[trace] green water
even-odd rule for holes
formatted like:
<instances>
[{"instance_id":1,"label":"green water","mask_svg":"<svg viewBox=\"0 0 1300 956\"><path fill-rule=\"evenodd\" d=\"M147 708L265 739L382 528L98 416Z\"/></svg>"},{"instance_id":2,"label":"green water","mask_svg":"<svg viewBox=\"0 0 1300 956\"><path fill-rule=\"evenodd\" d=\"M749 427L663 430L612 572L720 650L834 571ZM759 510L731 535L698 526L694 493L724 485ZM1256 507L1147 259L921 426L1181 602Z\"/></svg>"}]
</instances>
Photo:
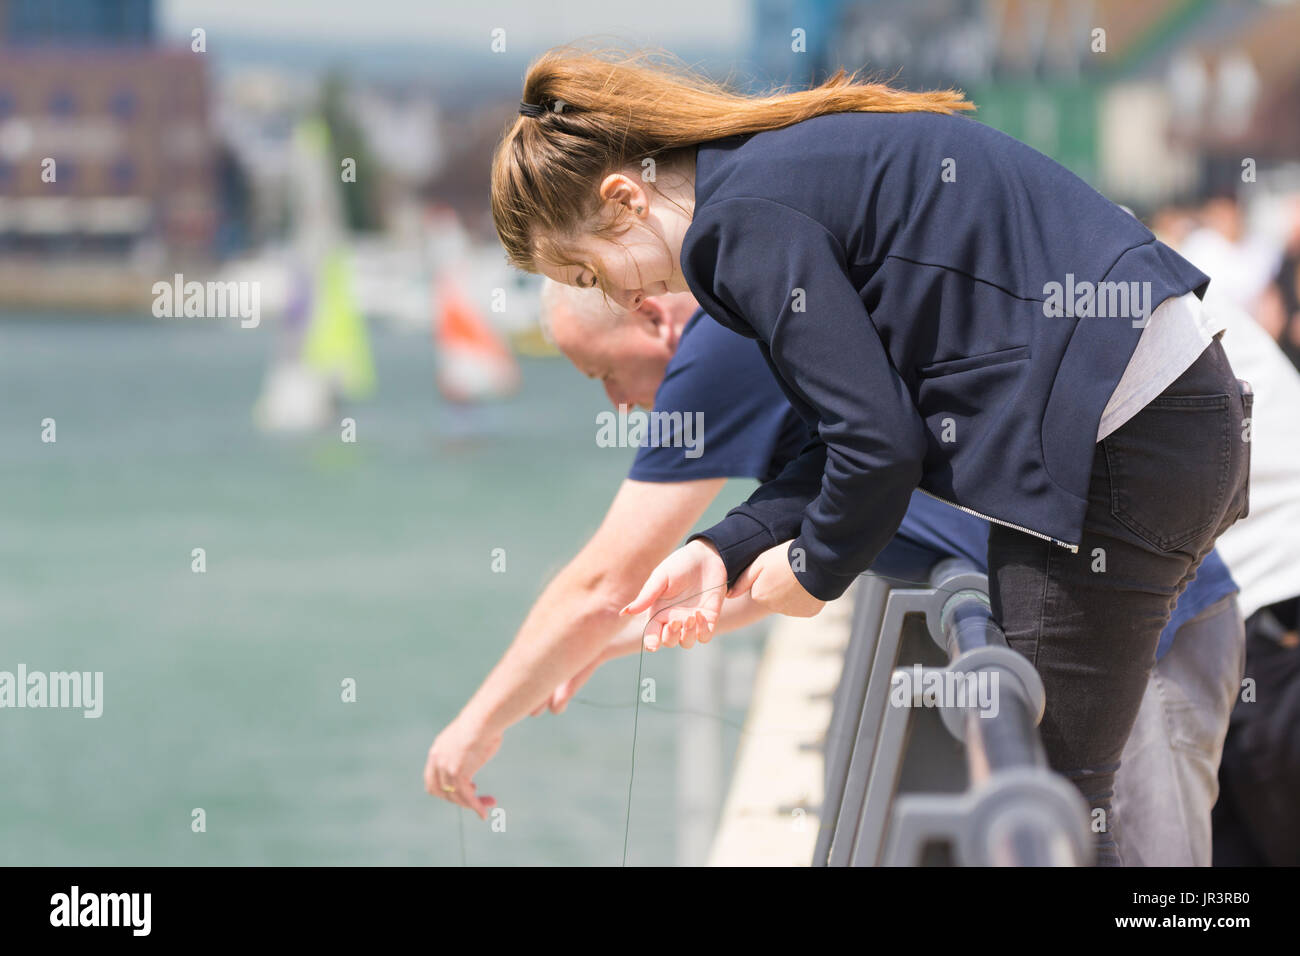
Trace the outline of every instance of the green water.
<instances>
[{"instance_id":1,"label":"green water","mask_svg":"<svg viewBox=\"0 0 1300 956\"><path fill-rule=\"evenodd\" d=\"M461 864L461 822L468 864L617 864L622 857L637 661L630 657L602 668L564 715L530 719L512 729L477 781L507 812L503 833L422 791L426 749L504 650L540 586L592 532L633 451L596 447L594 414L606 407L600 390L560 361L525 361L523 393L504 404L462 415L437 402L431 347L425 336L375 335L380 395L344 411L357 420L355 445L334 435L288 440L257 434L250 419L274 332L203 321L158 323L11 317L0 323L0 488L0 670L103 671L103 716L86 720L79 710L0 709L0 863L44 865ZM658 704L641 708L628 863L675 863L675 658L669 652L645 657L645 674L658 682ZM41 442L42 419L55 419L56 442ZM506 573L491 571L492 549L506 551ZM342 702L341 683L355 679L357 702ZM190 569L195 547L206 552L206 573ZM206 812L206 832L191 830L193 809ZM736 722L744 715L719 703L712 710ZM709 516L740 499L736 485ZM738 734L724 726L728 764Z\"/></svg>"}]
</instances>

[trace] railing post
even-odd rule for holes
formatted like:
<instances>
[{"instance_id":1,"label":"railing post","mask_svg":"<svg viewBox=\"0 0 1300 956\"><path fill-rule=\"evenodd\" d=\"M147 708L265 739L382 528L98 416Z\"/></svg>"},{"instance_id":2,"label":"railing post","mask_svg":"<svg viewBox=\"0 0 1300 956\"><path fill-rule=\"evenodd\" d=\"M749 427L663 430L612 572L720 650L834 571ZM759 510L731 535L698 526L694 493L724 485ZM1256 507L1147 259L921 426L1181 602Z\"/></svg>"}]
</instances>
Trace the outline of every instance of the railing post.
<instances>
[{"instance_id":1,"label":"railing post","mask_svg":"<svg viewBox=\"0 0 1300 956\"><path fill-rule=\"evenodd\" d=\"M1026 659L1008 647L1004 635L992 620L985 576L968 561L948 558L932 567L928 588L891 588L889 579L871 576L858 592L846 662L827 736L826 797L813 865L916 865L929 842L945 842L958 865L1077 865L1091 860L1092 848L1086 803L1075 787L1048 768L1036 728L1046 706L1040 678ZM948 656L947 665L897 673L950 689L938 710L944 728L962 744L968 785L963 793L897 792L915 714L912 706L890 707L889 691L898 666L905 619L910 614L923 614L929 638Z\"/></svg>"}]
</instances>

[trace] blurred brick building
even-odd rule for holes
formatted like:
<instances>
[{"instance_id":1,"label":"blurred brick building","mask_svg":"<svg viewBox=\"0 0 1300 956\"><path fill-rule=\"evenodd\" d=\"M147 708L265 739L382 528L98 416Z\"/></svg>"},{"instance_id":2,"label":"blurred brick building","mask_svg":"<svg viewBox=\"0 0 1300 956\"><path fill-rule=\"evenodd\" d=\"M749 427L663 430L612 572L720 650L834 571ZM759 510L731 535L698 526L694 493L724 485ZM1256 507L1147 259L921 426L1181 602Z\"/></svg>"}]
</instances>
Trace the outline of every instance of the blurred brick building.
<instances>
[{"instance_id":1,"label":"blurred brick building","mask_svg":"<svg viewBox=\"0 0 1300 956\"><path fill-rule=\"evenodd\" d=\"M0 0L0 252L91 255L128 253L142 240L157 241L169 257L203 257L212 245L217 219L215 145L209 123L206 56L184 47L167 49L156 44L153 0Z\"/></svg>"}]
</instances>

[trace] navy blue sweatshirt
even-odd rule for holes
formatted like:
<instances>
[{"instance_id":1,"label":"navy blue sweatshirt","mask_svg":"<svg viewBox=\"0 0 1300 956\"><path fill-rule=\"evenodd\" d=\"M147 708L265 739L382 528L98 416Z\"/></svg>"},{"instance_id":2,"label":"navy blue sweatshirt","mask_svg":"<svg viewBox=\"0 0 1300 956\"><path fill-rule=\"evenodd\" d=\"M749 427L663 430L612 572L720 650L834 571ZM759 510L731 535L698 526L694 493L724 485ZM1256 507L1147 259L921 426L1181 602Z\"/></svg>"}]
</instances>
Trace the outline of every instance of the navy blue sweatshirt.
<instances>
[{"instance_id":1,"label":"navy blue sweatshirt","mask_svg":"<svg viewBox=\"0 0 1300 956\"><path fill-rule=\"evenodd\" d=\"M914 488L1078 551L1098 424L1141 334L1140 316L1078 318L1047 307L1053 284L1078 290L1085 283L1147 283L1149 307L1190 290L1203 297L1209 278L1154 237L1141 223L1057 163L1005 134L965 117L923 113L843 113L818 117L786 128L705 142L697 148L694 217L682 243L681 268L692 293L716 320L758 343L790 402L816 435L789 466L701 536L717 546L732 581L760 552L792 537L791 566L804 589L821 600L837 598L882 550L901 523Z\"/></svg>"}]
</instances>

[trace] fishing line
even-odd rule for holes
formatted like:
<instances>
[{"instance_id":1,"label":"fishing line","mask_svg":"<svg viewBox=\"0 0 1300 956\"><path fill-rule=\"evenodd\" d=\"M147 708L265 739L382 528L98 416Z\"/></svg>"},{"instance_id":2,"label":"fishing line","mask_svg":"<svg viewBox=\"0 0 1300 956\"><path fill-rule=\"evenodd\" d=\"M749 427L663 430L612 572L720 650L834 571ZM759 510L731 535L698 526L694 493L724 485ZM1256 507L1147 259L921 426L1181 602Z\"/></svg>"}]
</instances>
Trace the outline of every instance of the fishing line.
<instances>
[{"instance_id":1,"label":"fishing line","mask_svg":"<svg viewBox=\"0 0 1300 956\"><path fill-rule=\"evenodd\" d=\"M711 591L728 586L724 583L690 595L662 608L648 619L642 632L638 657L638 667L634 706L634 719L625 828L625 833L623 849L622 866L626 867L628 841L630 830L630 821L635 763L637 732L639 720L639 705L641 697L641 675L645 652L645 636L652 621L663 612L692 600Z\"/></svg>"},{"instance_id":2,"label":"fishing line","mask_svg":"<svg viewBox=\"0 0 1300 956\"><path fill-rule=\"evenodd\" d=\"M623 709L631 705L634 710L634 717L630 759L628 794L626 805L622 866L626 867L627 854L630 834L630 823L635 770L642 674L645 654L645 635L654 619L664 612L693 600L711 591L726 587L724 583L685 597L661 609L648 619L642 632L638 656L638 665L633 705L597 702L575 697L571 701L599 709ZM958 593L961 589L934 587L930 581L914 581L868 570L861 573L859 578L876 577L888 580L894 586L909 585L941 593ZM687 714L716 720L734 728L742 735L751 736L771 734L776 732L746 731L743 726L718 714L674 708L659 708L670 713ZM465 807L459 807L458 820L462 866L467 866L463 815Z\"/></svg>"},{"instance_id":3,"label":"fishing line","mask_svg":"<svg viewBox=\"0 0 1300 956\"><path fill-rule=\"evenodd\" d=\"M624 840L622 866L626 868L636 753L637 730L639 721L639 710L642 667L645 654L645 634L654 618L666 611L726 585L715 586L683 598L662 608L648 619L642 633L638 657L638 666L634 707L634 719ZM858 575L858 577L877 577L885 579L895 584L912 585L941 593L956 593L964 589L936 588L929 582L910 581L896 576L883 574L867 570ZM732 723L718 715L704 714L727 723ZM742 735L744 730L740 728Z\"/></svg>"},{"instance_id":4,"label":"fishing line","mask_svg":"<svg viewBox=\"0 0 1300 956\"><path fill-rule=\"evenodd\" d=\"M464 821L463 815L465 811L465 807L459 807L458 822L462 868L467 866L465 842Z\"/></svg>"}]
</instances>

